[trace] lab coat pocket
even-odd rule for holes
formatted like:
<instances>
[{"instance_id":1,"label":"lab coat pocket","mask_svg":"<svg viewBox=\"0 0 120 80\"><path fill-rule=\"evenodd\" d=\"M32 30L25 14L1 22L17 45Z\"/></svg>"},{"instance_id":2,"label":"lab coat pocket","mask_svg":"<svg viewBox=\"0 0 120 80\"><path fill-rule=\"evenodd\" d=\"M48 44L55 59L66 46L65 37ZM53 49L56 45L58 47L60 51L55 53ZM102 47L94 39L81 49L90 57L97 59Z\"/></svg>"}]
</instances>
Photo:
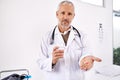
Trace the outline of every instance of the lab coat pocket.
<instances>
[{"instance_id":1,"label":"lab coat pocket","mask_svg":"<svg viewBox=\"0 0 120 80\"><path fill-rule=\"evenodd\" d=\"M76 56L80 57L82 53L82 47L78 46L80 45L76 45L71 48L74 50L72 50L75 56L78 57Z\"/></svg>"},{"instance_id":2,"label":"lab coat pocket","mask_svg":"<svg viewBox=\"0 0 120 80\"><path fill-rule=\"evenodd\" d=\"M77 61L78 62L81 56L82 51L80 50L82 49L77 48L79 49L71 49L70 53L72 53L68 55L70 55L70 59L76 62Z\"/></svg>"},{"instance_id":3,"label":"lab coat pocket","mask_svg":"<svg viewBox=\"0 0 120 80\"><path fill-rule=\"evenodd\" d=\"M81 49L76 49L74 52L76 58L80 58L82 53Z\"/></svg>"}]
</instances>

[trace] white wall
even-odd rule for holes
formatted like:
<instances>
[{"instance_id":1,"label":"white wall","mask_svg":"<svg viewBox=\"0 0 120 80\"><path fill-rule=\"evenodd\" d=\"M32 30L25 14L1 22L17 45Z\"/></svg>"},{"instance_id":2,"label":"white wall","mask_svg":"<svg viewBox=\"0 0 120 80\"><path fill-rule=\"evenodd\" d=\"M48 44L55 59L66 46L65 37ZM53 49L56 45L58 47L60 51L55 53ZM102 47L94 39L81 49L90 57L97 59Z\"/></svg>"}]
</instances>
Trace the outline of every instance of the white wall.
<instances>
[{"instance_id":1,"label":"white wall","mask_svg":"<svg viewBox=\"0 0 120 80\"><path fill-rule=\"evenodd\" d=\"M61 0L0 0L0 71L8 69L18 69L25 68L29 69L31 76L32 74L32 79L30 80L41 80L44 78L36 62L38 58L40 41L43 34L49 29L53 27L57 24L57 20L55 14L56 9L58 4ZM76 7L76 16L72 24L87 33L90 38L93 50L93 54L103 59L103 62L99 64L97 63L96 62L95 66L107 64L112 64L112 15L112 0L105 0L105 8L95 6L83 3L77 2L80 0L72 0L74 3ZM99 23L102 23L103 27L103 37L102 42L99 38L98 27L99 29Z\"/></svg>"}]
</instances>

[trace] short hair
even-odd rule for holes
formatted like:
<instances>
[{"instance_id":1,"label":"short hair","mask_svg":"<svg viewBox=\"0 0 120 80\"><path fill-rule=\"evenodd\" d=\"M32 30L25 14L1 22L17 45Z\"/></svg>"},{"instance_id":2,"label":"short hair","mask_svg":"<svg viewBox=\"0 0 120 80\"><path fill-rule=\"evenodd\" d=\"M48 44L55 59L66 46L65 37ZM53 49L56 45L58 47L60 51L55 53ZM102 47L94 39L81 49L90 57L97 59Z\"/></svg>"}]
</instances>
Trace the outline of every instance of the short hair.
<instances>
[{"instance_id":1,"label":"short hair","mask_svg":"<svg viewBox=\"0 0 120 80\"><path fill-rule=\"evenodd\" d=\"M63 0L65 1L60 2L57 9L58 11L60 7L62 5L68 4L73 6L74 9L74 5L71 1L67 0Z\"/></svg>"}]
</instances>

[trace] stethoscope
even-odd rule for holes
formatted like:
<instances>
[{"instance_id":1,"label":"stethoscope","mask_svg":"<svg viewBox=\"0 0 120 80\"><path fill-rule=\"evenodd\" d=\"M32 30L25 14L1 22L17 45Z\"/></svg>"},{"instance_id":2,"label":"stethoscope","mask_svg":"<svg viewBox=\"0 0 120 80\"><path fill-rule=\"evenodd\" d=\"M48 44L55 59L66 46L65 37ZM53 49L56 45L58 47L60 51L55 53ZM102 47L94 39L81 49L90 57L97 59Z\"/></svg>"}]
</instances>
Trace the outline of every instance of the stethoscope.
<instances>
[{"instance_id":1,"label":"stethoscope","mask_svg":"<svg viewBox=\"0 0 120 80\"><path fill-rule=\"evenodd\" d=\"M50 45L52 45L54 42L55 34L55 30L57 26L55 26L55 28L53 30L50 41ZM72 26L74 31L76 31L80 39L80 43L81 41L81 36L79 32L76 28Z\"/></svg>"}]
</instances>

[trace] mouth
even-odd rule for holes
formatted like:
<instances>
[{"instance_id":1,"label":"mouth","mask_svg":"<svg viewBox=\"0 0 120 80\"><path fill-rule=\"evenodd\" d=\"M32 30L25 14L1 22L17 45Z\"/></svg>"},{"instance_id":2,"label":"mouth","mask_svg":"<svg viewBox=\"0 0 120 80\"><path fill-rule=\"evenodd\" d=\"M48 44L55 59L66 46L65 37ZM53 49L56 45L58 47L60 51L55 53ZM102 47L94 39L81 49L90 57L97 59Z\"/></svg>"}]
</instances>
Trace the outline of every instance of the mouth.
<instances>
[{"instance_id":1,"label":"mouth","mask_svg":"<svg viewBox=\"0 0 120 80\"><path fill-rule=\"evenodd\" d=\"M69 25L69 21L67 20L63 20L62 23L62 25L67 26Z\"/></svg>"}]
</instances>

